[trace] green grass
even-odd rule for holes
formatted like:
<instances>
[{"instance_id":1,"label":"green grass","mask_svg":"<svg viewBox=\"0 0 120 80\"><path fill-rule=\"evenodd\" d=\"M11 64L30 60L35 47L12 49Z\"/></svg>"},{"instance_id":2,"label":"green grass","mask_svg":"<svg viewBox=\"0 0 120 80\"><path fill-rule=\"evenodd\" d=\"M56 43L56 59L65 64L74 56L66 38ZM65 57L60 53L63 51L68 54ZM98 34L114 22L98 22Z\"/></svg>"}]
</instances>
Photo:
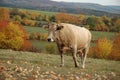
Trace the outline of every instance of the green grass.
<instances>
[{"instance_id":1,"label":"green grass","mask_svg":"<svg viewBox=\"0 0 120 80\"><path fill-rule=\"evenodd\" d=\"M95 31L91 31L92 35L93 38L91 39L95 40L99 38L102 38L107 37L109 39L113 40L115 36L115 32L105 32Z\"/></svg>"},{"instance_id":2,"label":"green grass","mask_svg":"<svg viewBox=\"0 0 120 80\"><path fill-rule=\"evenodd\" d=\"M35 27L27 26L23 26L24 30L25 29L28 34L31 33L33 33L40 32L41 34L46 33L48 32L44 29L40 27Z\"/></svg>"},{"instance_id":3,"label":"green grass","mask_svg":"<svg viewBox=\"0 0 120 80\"><path fill-rule=\"evenodd\" d=\"M86 62L86 67L85 69L81 69L81 67L77 68L74 67L74 65L73 60L71 56L65 56L65 66L61 68L60 66L59 68L60 62L60 57L59 55L55 55L43 53L38 53L26 52L18 51L6 50L0 49L0 80L5 80L5 78L11 80L17 79L18 80L26 80L43 79L50 79L54 80L67 79L77 80L75 79L82 80L90 80L94 79L99 80L97 79L106 80L119 80L120 78L120 61L113 61L101 59L96 59L88 58Z\"/></svg>"},{"instance_id":4,"label":"green grass","mask_svg":"<svg viewBox=\"0 0 120 80\"><path fill-rule=\"evenodd\" d=\"M45 41L42 41L34 40L30 40L30 41L33 45L34 46L38 48L39 50L44 51L45 51L45 46L49 44L54 44L54 45L56 44Z\"/></svg>"}]
</instances>

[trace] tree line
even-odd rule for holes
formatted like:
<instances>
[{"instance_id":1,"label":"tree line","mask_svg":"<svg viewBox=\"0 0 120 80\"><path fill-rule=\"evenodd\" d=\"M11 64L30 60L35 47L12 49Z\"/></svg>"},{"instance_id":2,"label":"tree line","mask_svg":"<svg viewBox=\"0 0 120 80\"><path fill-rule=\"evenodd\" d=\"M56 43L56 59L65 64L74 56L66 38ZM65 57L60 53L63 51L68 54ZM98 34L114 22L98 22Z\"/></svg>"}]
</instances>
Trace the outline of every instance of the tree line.
<instances>
[{"instance_id":1,"label":"tree line","mask_svg":"<svg viewBox=\"0 0 120 80\"><path fill-rule=\"evenodd\" d=\"M28 10L22 10L15 8L11 10L10 11L10 16L11 20L26 26L34 26L32 27L36 26L40 27L44 24L48 23L49 22L62 22L74 24L80 26L85 27L91 30L96 31L104 31L119 32L120 30L120 18L119 18L116 16L115 16L111 18L108 17L104 15L100 17L94 16L95 15L88 16L84 14L76 15L64 13L55 13L55 14L51 16L48 12L48 15L43 14L38 12L31 12Z\"/></svg>"}]
</instances>

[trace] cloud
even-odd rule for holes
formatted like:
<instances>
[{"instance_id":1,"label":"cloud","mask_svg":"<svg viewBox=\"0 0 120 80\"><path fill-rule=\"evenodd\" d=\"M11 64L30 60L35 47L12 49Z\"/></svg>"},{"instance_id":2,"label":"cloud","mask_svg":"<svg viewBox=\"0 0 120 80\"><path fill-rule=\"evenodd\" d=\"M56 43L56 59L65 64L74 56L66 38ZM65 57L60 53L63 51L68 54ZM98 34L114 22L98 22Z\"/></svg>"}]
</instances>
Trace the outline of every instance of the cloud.
<instances>
[{"instance_id":1,"label":"cloud","mask_svg":"<svg viewBox=\"0 0 120 80\"><path fill-rule=\"evenodd\" d=\"M59 1L70 2L77 2L90 3L95 3L103 5L119 5L120 7L120 1L118 0L53 0L51 1L56 1L61 2Z\"/></svg>"}]
</instances>

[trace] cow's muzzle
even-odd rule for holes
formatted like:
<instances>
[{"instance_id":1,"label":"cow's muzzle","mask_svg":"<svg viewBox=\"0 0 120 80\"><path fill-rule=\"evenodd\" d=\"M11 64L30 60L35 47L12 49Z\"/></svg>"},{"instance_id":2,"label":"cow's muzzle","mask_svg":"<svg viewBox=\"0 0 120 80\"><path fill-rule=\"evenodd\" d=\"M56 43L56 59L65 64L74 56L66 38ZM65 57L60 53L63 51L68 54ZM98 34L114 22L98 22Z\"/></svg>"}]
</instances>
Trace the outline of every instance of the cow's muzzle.
<instances>
[{"instance_id":1,"label":"cow's muzzle","mask_svg":"<svg viewBox=\"0 0 120 80\"><path fill-rule=\"evenodd\" d=\"M47 38L47 41L49 42L53 42L55 41L51 38Z\"/></svg>"},{"instance_id":2,"label":"cow's muzzle","mask_svg":"<svg viewBox=\"0 0 120 80\"><path fill-rule=\"evenodd\" d=\"M48 38L47 41L50 42L51 42L51 38Z\"/></svg>"}]
</instances>

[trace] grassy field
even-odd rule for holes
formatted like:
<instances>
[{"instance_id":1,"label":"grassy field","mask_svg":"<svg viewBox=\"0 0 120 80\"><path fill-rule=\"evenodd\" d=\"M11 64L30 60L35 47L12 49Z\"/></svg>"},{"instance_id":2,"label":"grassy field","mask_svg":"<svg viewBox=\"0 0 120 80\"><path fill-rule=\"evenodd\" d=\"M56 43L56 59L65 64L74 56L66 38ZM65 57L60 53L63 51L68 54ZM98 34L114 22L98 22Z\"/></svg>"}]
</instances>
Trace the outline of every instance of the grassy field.
<instances>
[{"instance_id":1,"label":"grassy field","mask_svg":"<svg viewBox=\"0 0 120 80\"><path fill-rule=\"evenodd\" d=\"M46 45L50 45L51 44L56 45L53 43L51 43L47 41L42 41L34 40L30 40L30 41L34 47L36 47L41 51L45 51L45 49Z\"/></svg>"},{"instance_id":2,"label":"grassy field","mask_svg":"<svg viewBox=\"0 0 120 80\"><path fill-rule=\"evenodd\" d=\"M115 32L105 32L95 31L91 31L93 38L91 39L95 40L99 38L103 38L106 37L111 40L113 40L116 34Z\"/></svg>"},{"instance_id":3,"label":"grassy field","mask_svg":"<svg viewBox=\"0 0 120 80\"><path fill-rule=\"evenodd\" d=\"M86 62L86 67L85 69L81 69L81 67L77 68L74 67L74 65L73 60L71 56L65 56L65 66L63 67L59 67L60 61L60 57L59 55L55 55L43 53L38 53L26 52L18 51L6 50L0 49L0 80L42 80L40 79L49 80L119 80L120 78L120 61L112 61L108 60L96 59L88 58Z\"/></svg>"},{"instance_id":4,"label":"grassy field","mask_svg":"<svg viewBox=\"0 0 120 80\"><path fill-rule=\"evenodd\" d=\"M24 30L25 29L28 34L31 33L40 32L41 34L46 33L48 32L44 29L40 27L35 27L27 26L23 26Z\"/></svg>"}]
</instances>

